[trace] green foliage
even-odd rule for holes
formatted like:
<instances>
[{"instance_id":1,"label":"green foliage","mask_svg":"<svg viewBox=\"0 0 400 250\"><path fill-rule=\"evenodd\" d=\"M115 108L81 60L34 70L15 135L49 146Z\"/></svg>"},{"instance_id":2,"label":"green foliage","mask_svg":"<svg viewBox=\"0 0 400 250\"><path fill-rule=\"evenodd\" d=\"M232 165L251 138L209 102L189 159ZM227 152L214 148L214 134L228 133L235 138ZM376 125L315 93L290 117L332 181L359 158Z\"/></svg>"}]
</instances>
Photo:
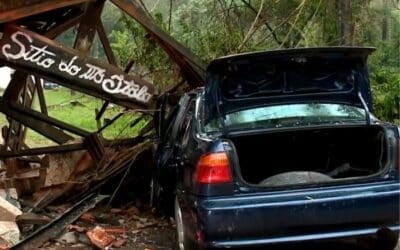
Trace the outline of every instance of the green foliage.
<instances>
[{"instance_id":1,"label":"green foliage","mask_svg":"<svg viewBox=\"0 0 400 250\"><path fill-rule=\"evenodd\" d=\"M399 88L400 56L400 11L395 1L387 0L231 0L172 0L172 10L169 1L148 0L146 8L157 24L164 30L197 54L206 62L224 55L242 52L292 47L334 46L339 45L374 46L378 49L370 58L371 80L375 103L375 112L378 117L390 121L400 118L398 110ZM178 72L165 53L138 23L131 18L123 14L112 4L107 3L102 17L104 25L121 68L125 68L131 60L135 62L131 72L144 78L151 82L161 90L179 81ZM67 34L64 39L70 42L72 36ZM103 58L102 52L97 52L98 57Z\"/></svg>"},{"instance_id":2,"label":"green foliage","mask_svg":"<svg viewBox=\"0 0 400 250\"><path fill-rule=\"evenodd\" d=\"M374 105L375 112L380 118L385 120L394 122L396 119L399 123L400 111L400 74L398 70L386 68L381 68L383 69L376 70L371 73L371 78L373 91L375 100Z\"/></svg>"},{"instance_id":3,"label":"green foliage","mask_svg":"<svg viewBox=\"0 0 400 250\"><path fill-rule=\"evenodd\" d=\"M54 90L45 90L46 103L48 107L49 116L78 127L84 130L93 132L98 130L95 118L95 109L100 109L103 104L101 100L82 94L71 95L70 91L62 87ZM145 126L148 121L144 120L132 127L130 126L134 120L138 117L138 114L131 112L127 112L111 125L103 131L103 136L108 139L125 138L136 136L141 128ZM38 146L53 145L54 143L37 133L31 130L28 130L26 143L31 146ZM112 105L106 110L101 123L102 127L106 120L110 120L121 112L124 112L124 109L118 106ZM37 99L35 99L33 107L35 110L39 110L39 104ZM0 116L0 125L5 123L4 117Z\"/></svg>"}]
</instances>

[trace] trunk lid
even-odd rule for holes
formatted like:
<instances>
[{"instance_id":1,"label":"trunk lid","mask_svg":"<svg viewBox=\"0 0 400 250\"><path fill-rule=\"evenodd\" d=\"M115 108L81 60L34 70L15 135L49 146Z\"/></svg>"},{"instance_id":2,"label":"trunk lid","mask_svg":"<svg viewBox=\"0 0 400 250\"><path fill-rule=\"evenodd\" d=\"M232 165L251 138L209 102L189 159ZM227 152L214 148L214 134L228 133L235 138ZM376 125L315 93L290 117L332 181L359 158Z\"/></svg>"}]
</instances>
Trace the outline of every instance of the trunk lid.
<instances>
[{"instance_id":1,"label":"trunk lid","mask_svg":"<svg viewBox=\"0 0 400 250\"><path fill-rule=\"evenodd\" d=\"M372 100L368 75L367 58L375 49L367 47L327 47L325 48L307 48L280 50L243 54L219 58L211 62L207 71L207 80L205 90L205 117L206 121L231 113L250 108L283 104L302 103L333 103L349 105L372 110Z\"/></svg>"}]
</instances>

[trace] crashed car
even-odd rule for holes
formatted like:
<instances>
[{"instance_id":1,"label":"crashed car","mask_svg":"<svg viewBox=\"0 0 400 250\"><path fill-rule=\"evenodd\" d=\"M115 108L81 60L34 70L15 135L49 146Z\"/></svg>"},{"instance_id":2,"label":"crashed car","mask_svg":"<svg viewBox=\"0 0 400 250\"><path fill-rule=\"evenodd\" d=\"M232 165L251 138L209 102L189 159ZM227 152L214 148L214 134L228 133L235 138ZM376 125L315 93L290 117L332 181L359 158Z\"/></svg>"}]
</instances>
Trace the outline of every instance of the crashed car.
<instances>
[{"instance_id":1,"label":"crashed car","mask_svg":"<svg viewBox=\"0 0 400 250\"><path fill-rule=\"evenodd\" d=\"M400 160L399 127L379 121L372 113L372 101L368 75L367 58L374 49L357 47L330 47L293 49L251 53L224 57L212 61L208 67L206 86L184 95L174 109L167 108L171 98L164 95L158 103L157 128L159 139L156 154L156 168L152 184L152 195L154 203L174 213L177 227L179 249L248 247L275 244L348 238L357 239L372 239L380 241L379 249L395 249L399 231L400 190L399 175Z\"/></svg>"}]
</instances>

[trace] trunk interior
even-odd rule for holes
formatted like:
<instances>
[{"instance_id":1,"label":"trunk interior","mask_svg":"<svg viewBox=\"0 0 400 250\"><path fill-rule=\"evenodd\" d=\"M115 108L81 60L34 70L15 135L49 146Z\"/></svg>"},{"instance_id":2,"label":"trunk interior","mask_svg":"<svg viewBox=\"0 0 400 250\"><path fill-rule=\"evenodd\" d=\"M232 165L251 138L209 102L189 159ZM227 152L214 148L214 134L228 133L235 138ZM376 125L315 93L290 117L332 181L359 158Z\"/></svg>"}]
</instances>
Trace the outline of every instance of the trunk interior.
<instances>
[{"instance_id":1,"label":"trunk interior","mask_svg":"<svg viewBox=\"0 0 400 250\"><path fill-rule=\"evenodd\" d=\"M310 184L334 181L340 179L371 176L378 173L385 168L387 160L387 142L383 128L376 126L362 127L333 128L325 129L301 130L286 132L278 132L253 135L243 135L229 138L235 146L238 154L241 176L247 183L260 185L268 187L301 184Z\"/></svg>"}]
</instances>

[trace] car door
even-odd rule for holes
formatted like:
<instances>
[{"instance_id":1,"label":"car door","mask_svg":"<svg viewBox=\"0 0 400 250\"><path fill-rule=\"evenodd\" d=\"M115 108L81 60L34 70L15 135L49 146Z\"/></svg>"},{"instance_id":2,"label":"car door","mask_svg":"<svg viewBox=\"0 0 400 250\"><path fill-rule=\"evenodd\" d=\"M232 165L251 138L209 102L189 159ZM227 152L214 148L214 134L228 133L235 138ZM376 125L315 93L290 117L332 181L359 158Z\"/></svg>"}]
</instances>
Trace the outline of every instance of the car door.
<instances>
[{"instance_id":1,"label":"car door","mask_svg":"<svg viewBox=\"0 0 400 250\"><path fill-rule=\"evenodd\" d=\"M159 121L159 124L166 124L159 127L160 131L158 132L159 136L158 142L159 141L157 149L156 158L156 163L158 167L165 167L171 159L174 149L176 139L179 128L182 122L182 118L186 110L186 108L190 98L187 94L180 99L179 103L170 116L164 121ZM161 114L159 116L163 118L164 114Z\"/></svg>"}]
</instances>

